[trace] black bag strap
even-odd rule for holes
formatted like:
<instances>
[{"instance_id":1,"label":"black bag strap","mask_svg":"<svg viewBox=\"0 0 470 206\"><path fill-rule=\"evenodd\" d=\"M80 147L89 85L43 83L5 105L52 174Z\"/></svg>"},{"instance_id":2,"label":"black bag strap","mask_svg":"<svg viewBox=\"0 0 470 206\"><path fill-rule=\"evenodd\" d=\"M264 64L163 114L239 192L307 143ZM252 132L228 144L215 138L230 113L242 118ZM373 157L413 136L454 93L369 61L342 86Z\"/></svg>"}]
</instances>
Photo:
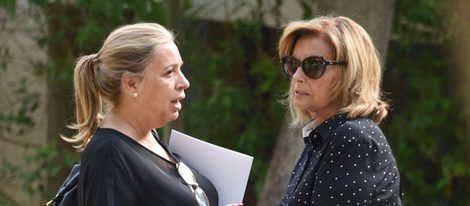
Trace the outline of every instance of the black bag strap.
<instances>
[{"instance_id":1,"label":"black bag strap","mask_svg":"<svg viewBox=\"0 0 470 206\"><path fill-rule=\"evenodd\" d=\"M59 189L57 193L54 198L53 198L48 202L46 204L47 206L52 205L57 202L61 200L65 194L78 184L78 181L80 169L80 164L75 164L72 169L70 173L64 182Z\"/></svg>"}]
</instances>

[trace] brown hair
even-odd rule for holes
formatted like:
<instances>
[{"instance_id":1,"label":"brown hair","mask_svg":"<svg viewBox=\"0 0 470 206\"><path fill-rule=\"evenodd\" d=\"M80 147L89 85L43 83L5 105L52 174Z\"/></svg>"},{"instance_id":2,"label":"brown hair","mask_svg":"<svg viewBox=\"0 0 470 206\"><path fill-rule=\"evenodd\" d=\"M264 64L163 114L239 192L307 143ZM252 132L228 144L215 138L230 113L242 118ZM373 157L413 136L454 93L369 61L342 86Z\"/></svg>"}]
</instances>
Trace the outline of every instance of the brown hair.
<instances>
[{"instance_id":1,"label":"brown hair","mask_svg":"<svg viewBox=\"0 0 470 206\"><path fill-rule=\"evenodd\" d=\"M94 133L102 120L106 107L119 104L121 80L122 75L127 72L137 76L140 76L153 56L158 45L174 41L174 35L162 26L155 23L138 23L120 27L115 30L108 36L100 50L95 54L83 56L79 58L74 70L74 83L76 107L76 123L69 126L70 128L78 130L78 133L71 137L60 136L66 141L73 144L76 149L83 150L91 137Z\"/></svg>"},{"instance_id":2,"label":"brown hair","mask_svg":"<svg viewBox=\"0 0 470 206\"><path fill-rule=\"evenodd\" d=\"M321 16L308 21L295 21L288 24L285 28L282 36L279 41L279 56L289 55L295 45L295 39L302 35L310 34L314 34L321 38L325 39L334 53L334 60L348 62L344 69L339 70L338 75L333 87L332 100L340 105L340 112L346 112L350 118L359 117L369 117L378 123L387 115L388 104L383 100L380 87L381 79L381 68L378 53L368 33L358 24L352 20L346 17L331 17ZM291 126L299 126L309 119L307 111L298 111L293 105L293 100L290 93L285 101L289 108L292 118Z\"/></svg>"}]
</instances>

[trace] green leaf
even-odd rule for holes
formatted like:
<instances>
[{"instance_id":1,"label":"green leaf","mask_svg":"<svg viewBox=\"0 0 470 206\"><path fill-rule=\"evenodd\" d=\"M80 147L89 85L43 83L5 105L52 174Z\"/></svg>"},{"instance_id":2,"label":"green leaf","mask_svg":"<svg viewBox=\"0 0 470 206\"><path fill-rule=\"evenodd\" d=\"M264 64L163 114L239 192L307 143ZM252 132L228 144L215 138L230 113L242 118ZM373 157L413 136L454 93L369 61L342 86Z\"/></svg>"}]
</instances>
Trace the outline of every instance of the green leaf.
<instances>
[{"instance_id":1,"label":"green leaf","mask_svg":"<svg viewBox=\"0 0 470 206\"><path fill-rule=\"evenodd\" d=\"M15 16L16 14L16 0L4 0L0 1L0 8L6 9L4 10L11 16Z\"/></svg>"}]
</instances>

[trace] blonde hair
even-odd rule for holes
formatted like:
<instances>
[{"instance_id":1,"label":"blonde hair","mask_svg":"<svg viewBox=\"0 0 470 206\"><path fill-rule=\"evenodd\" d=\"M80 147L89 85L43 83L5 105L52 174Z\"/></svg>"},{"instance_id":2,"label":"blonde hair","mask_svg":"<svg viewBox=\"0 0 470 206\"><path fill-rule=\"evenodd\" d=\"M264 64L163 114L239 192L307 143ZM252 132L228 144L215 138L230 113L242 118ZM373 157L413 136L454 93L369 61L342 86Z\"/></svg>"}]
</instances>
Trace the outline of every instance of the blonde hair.
<instances>
[{"instance_id":1,"label":"blonde hair","mask_svg":"<svg viewBox=\"0 0 470 206\"><path fill-rule=\"evenodd\" d=\"M79 131L78 133L71 137L60 136L66 141L73 144L76 149L80 151L84 149L89 140L98 127L104 115L105 109L109 106L118 105L121 93L120 88L122 75L127 72L140 77L159 45L174 41L174 35L162 26L155 23L139 23L120 27L115 30L108 36L100 50L95 54L83 56L79 58L74 70L74 83L76 107L76 122L68 127Z\"/></svg>"},{"instance_id":2,"label":"blonde hair","mask_svg":"<svg viewBox=\"0 0 470 206\"><path fill-rule=\"evenodd\" d=\"M337 17L332 17L322 16L306 21L297 21L289 23L285 28L279 42L279 56L290 55L295 45L296 39L303 35L314 35L325 40L330 45L334 55L334 60L341 61L347 61L347 65L340 65L345 68L339 70L337 77L332 89L332 102L337 103L340 107L339 112L343 112L347 113L349 118L362 117L368 117L373 119L376 123L380 123L383 118L387 115L388 104L383 100L380 87L381 79L381 68L378 53L368 33L358 24L349 18L341 16ZM290 92L285 102L288 106L292 119L291 126L299 126L305 123L310 118L307 111L300 111L294 107Z\"/></svg>"}]
</instances>

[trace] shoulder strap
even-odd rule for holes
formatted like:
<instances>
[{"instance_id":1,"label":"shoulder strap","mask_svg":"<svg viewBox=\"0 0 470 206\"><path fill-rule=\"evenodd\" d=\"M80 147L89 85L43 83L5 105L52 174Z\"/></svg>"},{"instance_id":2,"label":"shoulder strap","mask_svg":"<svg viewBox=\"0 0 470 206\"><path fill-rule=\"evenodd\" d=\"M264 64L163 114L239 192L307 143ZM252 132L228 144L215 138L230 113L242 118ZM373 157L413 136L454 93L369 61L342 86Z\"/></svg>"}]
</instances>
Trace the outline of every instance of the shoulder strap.
<instances>
[{"instance_id":1,"label":"shoulder strap","mask_svg":"<svg viewBox=\"0 0 470 206\"><path fill-rule=\"evenodd\" d=\"M160 139L158 134L156 130L157 129L152 129L152 133L154 137L157 141L170 156L172 156L173 159L177 161L181 161L181 157L180 159L179 155L173 153L168 149L168 145L162 140Z\"/></svg>"},{"instance_id":2,"label":"shoulder strap","mask_svg":"<svg viewBox=\"0 0 470 206\"><path fill-rule=\"evenodd\" d=\"M57 202L61 202L64 195L73 190L75 190L74 189L78 183L79 174L80 170L80 164L75 164L72 169L69 175L63 183L59 189L59 190L55 196L55 197L50 200L50 201L45 204L47 205L56 205Z\"/></svg>"}]
</instances>

